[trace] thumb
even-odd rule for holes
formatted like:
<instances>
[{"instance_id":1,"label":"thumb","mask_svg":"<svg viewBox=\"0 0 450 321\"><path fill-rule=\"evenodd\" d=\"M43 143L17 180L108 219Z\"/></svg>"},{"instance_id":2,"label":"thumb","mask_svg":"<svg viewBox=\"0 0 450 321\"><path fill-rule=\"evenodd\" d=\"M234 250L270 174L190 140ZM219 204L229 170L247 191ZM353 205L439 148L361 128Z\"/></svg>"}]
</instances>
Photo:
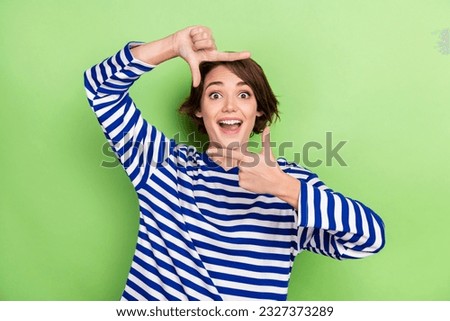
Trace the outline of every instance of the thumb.
<instances>
[{"instance_id":1,"label":"thumb","mask_svg":"<svg viewBox=\"0 0 450 321\"><path fill-rule=\"evenodd\" d=\"M250 58L251 54L249 51L244 51L240 52L217 52L216 51L215 56L213 59L217 61L230 61L241 60L245 59Z\"/></svg>"},{"instance_id":2,"label":"thumb","mask_svg":"<svg viewBox=\"0 0 450 321\"><path fill-rule=\"evenodd\" d=\"M273 153L271 149L270 132L270 128L266 127L261 135L262 149L262 151L261 151L266 163L270 165L276 166L275 158Z\"/></svg>"},{"instance_id":3,"label":"thumb","mask_svg":"<svg viewBox=\"0 0 450 321\"><path fill-rule=\"evenodd\" d=\"M270 142L270 127L265 127L261 135L261 139L262 147L263 151L270 150L271 147Z\"/></svg>"}]
</instances>

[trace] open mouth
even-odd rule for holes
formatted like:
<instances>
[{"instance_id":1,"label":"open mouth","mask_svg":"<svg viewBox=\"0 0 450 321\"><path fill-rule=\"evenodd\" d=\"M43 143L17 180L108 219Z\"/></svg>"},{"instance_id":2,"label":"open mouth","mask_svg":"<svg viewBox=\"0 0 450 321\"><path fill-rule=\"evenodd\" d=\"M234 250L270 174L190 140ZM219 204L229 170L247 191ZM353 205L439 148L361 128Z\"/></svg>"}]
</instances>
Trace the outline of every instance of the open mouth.
<instances>
[{"instance_id":1,"label":"open mouth","mask_svg":"<svg viewBox=\"0 0 450 321\"><path fill-rule=\"evenodd\" d=\"M228 119L226 120L222 120L218 121L218 123L220 127L228 130L232 130L237 129L242 125L242 121L237 119Z\"/></svg>"}]
</instances>

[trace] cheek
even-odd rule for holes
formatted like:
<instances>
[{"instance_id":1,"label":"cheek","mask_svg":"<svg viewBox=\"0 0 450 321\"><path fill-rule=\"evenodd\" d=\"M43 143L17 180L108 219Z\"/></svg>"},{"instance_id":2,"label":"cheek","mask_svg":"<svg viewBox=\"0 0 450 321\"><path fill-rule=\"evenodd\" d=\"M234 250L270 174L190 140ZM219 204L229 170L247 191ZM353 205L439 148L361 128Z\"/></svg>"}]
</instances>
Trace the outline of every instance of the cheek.
<instances>
[{"instance_id":1,"label":"cheek","mask_svg":"<svg viewBox=\"0 0 450 321\"><path fill-rule=\"evenodd\" d=\"M216 102L216 103L209 101L202 101L201 104L200 109L201 107L200 112L202 116L205 121L208 119L214 119L221 110L222 108L220 104Z\"/></svg>"},{"instance_id":2,"label":"cheek","mask_svg":"<svg viewBox=\"0 0 450 321\"><path fill-rule=\"evenodd\" d=\"M250 101L246 106L246 114L252 117L256 117L261 115L262 114L261 112L257 110L257 105L256 101Z\"/></svg>"},{"instance_id":3,"label":"cheek","mask_svg":"<svg viewBox=\"0 0 450 321\"><path fill-rule=\"evenodd\" d=\"M206 106L202 104L201 107L201 108L196 114L197 117L201 118L201 120L206 128L211 128L214 121L214 118L212 114L211 113L211 109Z\"/></svg>"},{"instance_id":4,"label":"cheek","mask_svg":"<svg viewBox=\"0 0 450 321\"><path fill-rule=\"evenodd\" d=\"M206 102L205 104L205 101L202 97L202 99L200 102L200 107L198 111L196 112L196 116L199 117L204 118L202 119L208 118L208 116L210 113L210 109L211 109L208 103Z\"/></svg>"}]
</instances>

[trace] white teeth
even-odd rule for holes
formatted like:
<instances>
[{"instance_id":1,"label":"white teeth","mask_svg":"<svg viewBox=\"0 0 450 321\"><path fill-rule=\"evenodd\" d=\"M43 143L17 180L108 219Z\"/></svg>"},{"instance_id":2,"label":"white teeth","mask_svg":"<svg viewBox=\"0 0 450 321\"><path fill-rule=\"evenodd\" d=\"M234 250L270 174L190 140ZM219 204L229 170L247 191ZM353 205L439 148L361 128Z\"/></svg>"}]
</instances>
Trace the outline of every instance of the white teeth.
<instances>
[{"instance_id":1,"label":"white teeth","mask_svg":"<svg viewBox=\"0 0 450 321\"><path fill-rule=\"evenodd\" d=\"M219 121L220 124L233 125L239 124L243 123L239 120L223 120Z\"/></svg>"}]
</instances>

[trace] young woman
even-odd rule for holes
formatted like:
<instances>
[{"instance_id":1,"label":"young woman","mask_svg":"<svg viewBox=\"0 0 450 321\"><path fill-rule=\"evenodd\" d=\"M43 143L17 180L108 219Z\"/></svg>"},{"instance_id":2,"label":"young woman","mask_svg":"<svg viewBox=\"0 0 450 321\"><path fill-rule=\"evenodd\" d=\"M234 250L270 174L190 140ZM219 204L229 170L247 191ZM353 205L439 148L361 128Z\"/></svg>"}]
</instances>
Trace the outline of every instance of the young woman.
<instances>
[{"instance_id":1,"label":"young woman","mask_svg":"<svg viewBox=\"0 0 450 321\"><path fill-rule=\"evenodd\" d=\"M269 131L267 127L278 114L277 102L262 70L250 57L248 52L228 53L217 51L211 32L207 27L193 26L182 30L160 40L148 43L129 43L121 51L85 72L85 83L88 99L108 140L127 173L138 195L140 210L140 223L135 253L122 299L127 300L248 300L252 299L285 300L294 258L304 249L337 259L364 258L377 252L384 247L384 225L379 216L366 206L331 190L312 172L281 158L275 160L270 148ZM200 153L193 147L181 145L166 137L142 117L128 93L130 87L142 74L151 70L157 65L175 57L181 57L189 64L193 78L191 94L181 108L208 134L210 145L207 152ZM262 134L262 151L258 154L247 151L247 143L252 132Z\"/></svg>"}]
</instances>

